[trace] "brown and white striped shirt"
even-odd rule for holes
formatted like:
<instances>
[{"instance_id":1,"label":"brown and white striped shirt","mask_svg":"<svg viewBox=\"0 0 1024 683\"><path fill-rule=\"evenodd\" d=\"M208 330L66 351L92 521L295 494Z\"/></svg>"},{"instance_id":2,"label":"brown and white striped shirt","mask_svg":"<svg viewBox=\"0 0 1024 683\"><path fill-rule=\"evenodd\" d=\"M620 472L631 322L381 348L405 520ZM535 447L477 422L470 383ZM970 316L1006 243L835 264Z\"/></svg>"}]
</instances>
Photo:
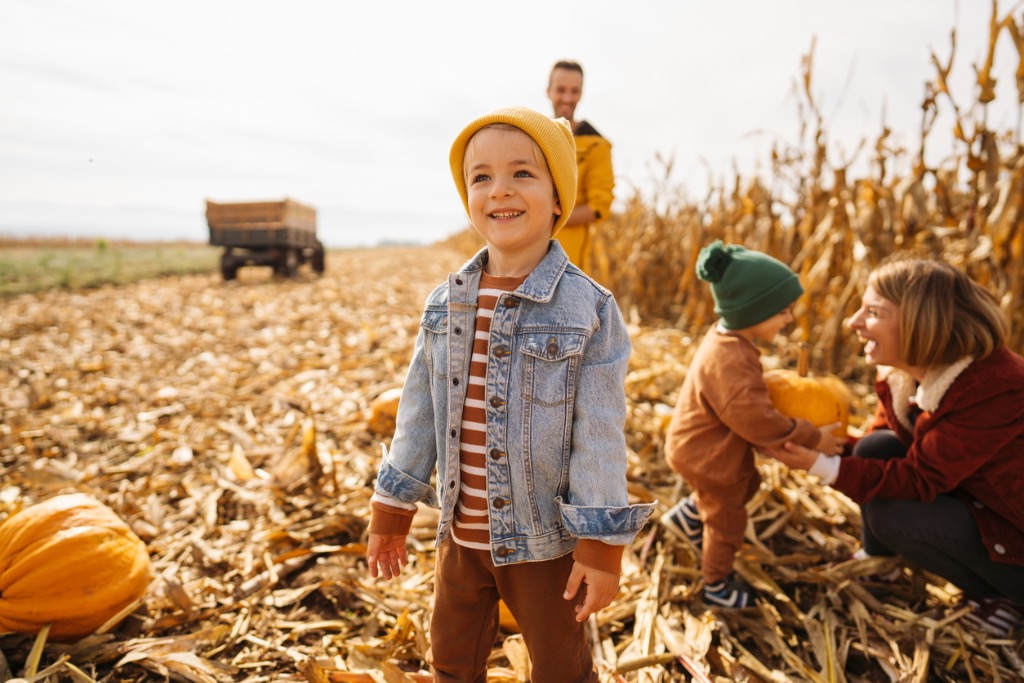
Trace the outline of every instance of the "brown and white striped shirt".
<instances>
[{"instance_id":1,"label":"brown and white striped shirt","mask_svg":"<svg viewBox=\"0 0 1024 683\"><path fill-rule=\"evenodd\" d=\"M486 430L485 387L489 348L489 332L497 300L503 292L514 291L526 277L496 277L483 273L479 287L477 316L467 392L461 423L460 462L461 483L452 532L453 541L463 546L484 550L490 549L486 470Z\"/></svg>"}]
</instances>

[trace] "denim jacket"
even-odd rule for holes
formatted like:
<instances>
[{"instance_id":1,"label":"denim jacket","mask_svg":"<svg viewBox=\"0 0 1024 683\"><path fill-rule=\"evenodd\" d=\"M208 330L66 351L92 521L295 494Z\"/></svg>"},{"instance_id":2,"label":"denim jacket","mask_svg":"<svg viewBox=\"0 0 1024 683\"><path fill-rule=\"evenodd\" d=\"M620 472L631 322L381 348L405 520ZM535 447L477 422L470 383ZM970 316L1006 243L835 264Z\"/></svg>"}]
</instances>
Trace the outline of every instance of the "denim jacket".
<instances>
[{"instance_id":1,"label":"denim jacket","mask_svg":"<svg viewBox=\"0 0 1024 683\"><path fill-rule=\"evenodd\" d=\"M496 565L551 559L572 552L578 538L596 539L612 545L627 545L646 522L655 504L629 505L627 498L624 381L632 344L614 296L570 263L561 246L553 240L545 257L517 290L500 296L491 325L486 376L487 482L492 557ZM474 336L478 287L488 253L485 248L428 296L401 400L390 454L385 450L376 485L377 493L407 504L421 502L441 509L437 543L449 535L460 488L460 428ZM429 483L436 468L436 489Z\"/></svg>"}]
</instances>

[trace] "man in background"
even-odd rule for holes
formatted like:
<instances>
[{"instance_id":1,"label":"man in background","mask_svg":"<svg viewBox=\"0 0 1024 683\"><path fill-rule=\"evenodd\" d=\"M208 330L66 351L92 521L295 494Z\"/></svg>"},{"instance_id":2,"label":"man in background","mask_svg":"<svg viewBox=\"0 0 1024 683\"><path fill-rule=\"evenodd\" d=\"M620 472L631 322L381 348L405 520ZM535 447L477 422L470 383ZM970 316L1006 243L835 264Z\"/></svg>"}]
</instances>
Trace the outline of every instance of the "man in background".
<instances>
[{"instance_id":1,"label":"man in background","mask_svg":"<svg viewBox=\"0 0 1024 683\"><path fill-rule=\"evenodd\" d=\"M590 260L592 226L609 215L613 199L614 179L610 143L586 120L576 121L574 117L576 108L582 96L583 80L583 69L579 63L569 60L555 62L550 73L547 94L552 104L554 117L563 117L568 120L574 135L577 151L578 185L576 206L562 230L556 236L572 262L594 277Z\"/></svg>"}]
</instances>

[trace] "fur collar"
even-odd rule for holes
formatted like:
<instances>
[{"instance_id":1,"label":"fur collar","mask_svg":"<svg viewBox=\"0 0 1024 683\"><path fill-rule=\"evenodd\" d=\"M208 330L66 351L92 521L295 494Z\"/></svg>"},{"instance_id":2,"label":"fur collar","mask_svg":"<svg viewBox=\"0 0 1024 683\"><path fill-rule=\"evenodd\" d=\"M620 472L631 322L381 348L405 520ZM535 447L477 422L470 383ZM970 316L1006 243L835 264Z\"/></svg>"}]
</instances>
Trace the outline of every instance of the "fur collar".
<instances>
[{"instance_id":1,"label":"fur collar","mask_svg":"<svg viewBox=\"0 0 1024 683\"><path fill-rule=\"evenodd\" d=\"M893 368L879 368L880 374L889 385L892 398L893 409L900 424L909 432L914 432L909 416L911 400L924 411L933 412L938 409L942 399L957 378L974 360L970 355L950 364L930 368L919 385L907 372Z\"/></svg>"}]
</instances>

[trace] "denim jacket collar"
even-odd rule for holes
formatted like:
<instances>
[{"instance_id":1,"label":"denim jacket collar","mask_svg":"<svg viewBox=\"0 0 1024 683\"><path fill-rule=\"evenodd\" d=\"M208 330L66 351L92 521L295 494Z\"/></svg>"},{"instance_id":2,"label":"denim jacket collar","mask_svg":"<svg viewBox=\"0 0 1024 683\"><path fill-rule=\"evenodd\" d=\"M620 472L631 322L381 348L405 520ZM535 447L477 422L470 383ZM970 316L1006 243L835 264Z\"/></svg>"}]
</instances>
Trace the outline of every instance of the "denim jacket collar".
<instances>
[{"instance_id":1,"label":"denim jacket collar","mask_svg":"<svg viewBox=\"0 0 1024 683\"><path fill-rule=\"evenodd\" d=\"M517 296L543 303L551 300L559 280L569 266L569 258L560 243L552 239L549 243L549 250L545 256L515 292ZM460 272L482 272L488 258L487 247L485 247L461 267Z\"/></svg>"}]
</instances>

